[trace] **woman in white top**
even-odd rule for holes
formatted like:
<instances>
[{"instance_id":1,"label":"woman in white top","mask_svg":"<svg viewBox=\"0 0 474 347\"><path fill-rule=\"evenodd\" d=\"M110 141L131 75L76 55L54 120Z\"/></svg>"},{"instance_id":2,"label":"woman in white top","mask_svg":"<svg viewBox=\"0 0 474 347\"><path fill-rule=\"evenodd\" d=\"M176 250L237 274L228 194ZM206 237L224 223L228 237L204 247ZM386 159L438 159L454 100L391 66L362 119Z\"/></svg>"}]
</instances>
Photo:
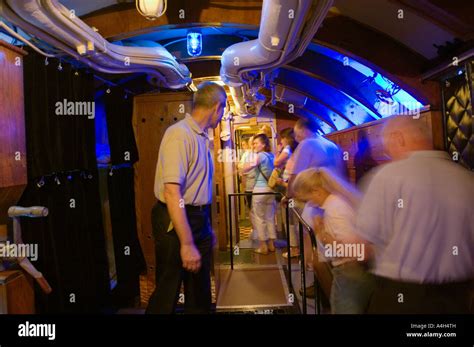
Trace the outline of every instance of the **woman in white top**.
<instances>
[{"instance_id":1,"label":"woman in white top","mask_svg":"<svg viewBox=\"0 0 474 347\"><path fill-rule=\"evenodd\" d=\"M332 313L355 314L360 314L365 312L374 287L373 277L366 271L365 264L367 256L364 242L358 238L355 232L355 224L356 216L355 211L361 197L357 190L330 170L326 168L316 169L312 168L303 171L295 177L294 186L295 197L300 200L314 204L322 210L322 214L315 215L313 223L318 243L318 261L330 261L333 278L330 299Z\"/></svg>"}]
</instances>

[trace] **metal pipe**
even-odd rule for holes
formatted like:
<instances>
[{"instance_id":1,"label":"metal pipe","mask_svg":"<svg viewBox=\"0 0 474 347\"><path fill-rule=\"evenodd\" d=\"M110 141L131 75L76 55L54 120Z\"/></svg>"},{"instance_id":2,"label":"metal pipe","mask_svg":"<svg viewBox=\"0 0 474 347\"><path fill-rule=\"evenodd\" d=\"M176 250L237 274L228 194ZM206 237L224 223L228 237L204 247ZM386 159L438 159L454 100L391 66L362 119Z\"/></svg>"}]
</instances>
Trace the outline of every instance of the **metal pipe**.
<instances>
[{"instance_id":1,"label":"metal pipe","mask_svg":"<svg viewBox=\"0 0 474 347\"><path fill-rule=\"evenodd\" d=\"M288 279L290 291L293 291L292 277L291 260L291 256L290 235L290 231L289 208L288 203L285 209L285 214L287 233L287 238L288 258Z\"/></svg>"},{"instance_id":2,"label":"metal pipe","mask_svg":"<svg viewBox=\"0 0 474 347\"><path fill-rule=\"evenodd\" d=\"M300 246L301 262L301 268L303 291L303 310L306 314L306 276L305 272L306 270L306 266L304 258L304 251L303 228L306 229L310 237L313 253L317 252L317 240L314 233L313 229L309 225L302 217L300 213L293 207L290 208L299 221ZM315 289L316 301L318 307L319 304L320 296L319 283L318 279L314 272L315 278ZM320 315L320 308L316 307L316 313Z\"/></svg>"},{"instance_id":3,"label":"metal pipe","mask_svg":"<svg viewBox=\"0 0 474 347\"><path fill-rule=\"evenodd\" d=\"M229 217L229 227L230 233L229 237L230 249L230 254L231 270L235 269L234 268L233 259L233 232L232 217L231 200L232 196L230 193L228 196L228 205Z\"/></svg>"},{"instance_id":4,"label":"metal pipe","mask_svg":"<svg viewBox=\"0 0 474 347\"><path fill-rule=\"evenodd\" d=\"M191 82L189 71L186 66L178 63L167 50L160 46L154 47L122 47L108 42L78 18L71 15L69 10L55 0L29 0L21 2L17 2L10 0L2 0L0 11L9 21L16 24L24 30L30 33L42 32L42 35L36 35L45 41L59 48L80 61L100 71L110 73L119 73L142 72L154 76L148 79L156 84L175 89L184 87ZM40 27L46 30L41 32ZM32 23L27 23L23 18Z\"/></svg>"},{"instance_id":5,"label":"metal pipe","mask_svg":"<svg viewBox=\"0 0 474 347\"><path fill-rule=\"evenodd\" d=\"M81 59L81 56L75 51L59 40L39 29L35 27L12 11L2 2L0 2L0 13L9 21L16 24L31 35L33 33L37 37L49 43L63 51L77 60L82 62L91 68L97 71L110 74L137 73L145 73L155 77L160 80L164 80L163 76L156 70L149 68L133 68L123 69L125 68L115 69L101 66L88 59Z\"/></svg>"},{"instance_id":6,"label":"metal pipe","mask_svg":"<svg viewBox=\"0 0 474 347\"><path fill-rule=\"evenodd\" d=\"M246 72L253 70L264 70L273 69L285 64L301 55L309 44L334 0L318 0L318 5L313 13L308 14L310 5L316 0L264 0L262 7L262 14L258 39L235 44L227 48L222 55L221 79L227 84L234 87L244 84L242 75ZM309 27L303 29L307 15L311 20ZM298 42L297 37L301 33L302 39Z\"/></svg>"},{"instance_id":7,"label":"metal pipe","mask_svg":"<svg viewBox=\"0 0 474 347\"><path fill-rule=\"evenodd\" d=\"M301 221L299 223L300 251L301 259L301 286L303 293L303 314L307 314L307 299L306 278L306 268L304 250L304 242L303 225Z\"/></svg>"},{"instance_id":8,"label":"metal pipe","mask_svg":"<svg viewBox=\"0 0 474 347\"><path fill-rule=\"evenodd\" d=\"M28 40L13 30L2 21L0 19L0 27L7 31L10 35L26 44L38 53L42 55L50 58L54 58L58 56L57 55L49 54L43 51L37 47Z\"/></svg>"}]
</instances>

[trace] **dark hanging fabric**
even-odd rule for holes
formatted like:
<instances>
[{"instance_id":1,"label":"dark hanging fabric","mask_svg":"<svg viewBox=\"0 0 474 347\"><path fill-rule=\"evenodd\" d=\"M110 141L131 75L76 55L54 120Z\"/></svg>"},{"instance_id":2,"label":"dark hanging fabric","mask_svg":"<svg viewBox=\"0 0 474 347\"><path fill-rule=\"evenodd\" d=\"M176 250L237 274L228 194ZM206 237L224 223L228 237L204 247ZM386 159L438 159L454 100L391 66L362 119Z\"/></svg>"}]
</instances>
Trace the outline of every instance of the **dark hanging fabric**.
<instances>
[{"instance_id":1,"label":"dark hanging fabric","mask_svg":"<svg viewBox=\"0 0 474 347\"><path fill-rule=\"evenodd\" d=\"M36 305L39 313L76 312L98 312L109 305L110 290L96 166L94 120L84 115L56 115L56 102L61 102L65 99L72 102L93 102L94 89L92 76L81 71L77 75L71 66L62 62L62 72L58 70L58 60L51 59L46 67L44 58L30 51L24 61L25 111L28 172L28 184L19 204L26 206L40 205L49 208L49 216L45 218L31 219L22 218L23 239L25 243L37 243L39 247L39 259L35 264L51 284L53 292L47 296L41 293L36 285ZM46 175L43 185L39 184L40 178ZM70 170L78 170L73 173L61 173Z\"/></svg>"},{"instance_id":2,"label":"dark hanging fabric","mask_svg":"<svg viewBox=\"0 0 474 347\"><path fill-rule=\"evenodd\" d=\"M107 125L108 144L110 149L110 155L113 174L108 176L108 189L117 278L117 285L112 292L114 304L121 306L130 306L140 293L139 275L147 269L137 234L135 208L134 185L134 171L130 165L138 161L138 152L135 140L132 123L133 111L133 96L128 94L120 87L110 87L109 93L104 93L99 102L103 103Z\"/></svg>"},{"instance_id":3,"label":"dark hanging fabric","mask_svg":"<svg viewBox=\"0 0 474 347\"><path fill-rule=\"evenodd\" d=\"M79 313L99 312L109 305L109 289L108 266L106 255L97 175L94 171L91 178L83 177L78 173L72 175L70 182L65 174L57 176L61 184L57 184L54 177L48 177L43 187L39 188L33 181L29 183L19 203L24 206L45 206L50 210L47 218L30 219L26 218L22 219L23 238L25 243L34 243L39 245L39 259L34 263L49 282L53 290L52 294L44 295L36 285L36 301L38 313L60 313L64 312Z\"/></svg>"},{"instance_id":4,"label":"dark hanging fabric","mask_svg":"<svg viewBox=\"0 0 474 347\"><path fill-rule=\"evenodd\" d=\"M111 175L108 176L108 187L110 207L111 220L113 236L115 260L117 275L117 285L113 291L114 303L120 306L130 306L135 298L139 297L140 291L139 275L146 271L146 265L137 234L136 225L134 185L134 172L133 167L125 167L121 168L114 168Z\"/></svg>"},{"instance_id":5,"label":"dark hanging fabric","mask_svg":"<svg viewBox=\"0 0 474 347\"><path fill-rule=\"evenodd\" d=\"M114 165L125 163L135 163L138 159L138 152L135 140L132 123L133 111L133 96L128 94L120 87L110 88L110 93L105 93L103 97L107 122L108 139L111 153L111 163Z\"/></svg>"},{"instance_id":6,"label":"dark hanging fabric","mask_svg":"<svg viewBox=\"0 0 474 347\"><path fill-rule=\"evenodd\" d=\"M62 63L62 72L58 69L59 61L55 59L49 59L48 65L45 65L45 59L37 54L31 53L24 58L24 74L26 133L27 138L28 166L28 177L37 177L51 173L70 170L78 168L93 170L96 168L94 126L94 119L89 119L88 115L62 115L56 114L58 102L94 102L93 76L82 71L76 72L70 64Z\"/></svg>"}]
</instances>

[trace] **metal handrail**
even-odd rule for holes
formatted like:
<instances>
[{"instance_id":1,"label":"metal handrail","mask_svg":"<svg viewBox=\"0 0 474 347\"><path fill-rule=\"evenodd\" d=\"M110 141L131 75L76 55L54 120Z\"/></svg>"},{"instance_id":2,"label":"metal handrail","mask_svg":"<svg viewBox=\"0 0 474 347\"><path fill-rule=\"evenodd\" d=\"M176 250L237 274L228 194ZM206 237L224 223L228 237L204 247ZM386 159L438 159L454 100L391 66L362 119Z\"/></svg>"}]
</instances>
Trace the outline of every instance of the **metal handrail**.
<instances>
[{"instance_id":1,"label":"metal handrail","mask_svg":"<svg viewBox=\"0 0 474 347\"><path fill-rule=\"evenodd\" d=\"M306 274L306 270L304 250L303 227L306 229L310 237L313 252L317 252L317 242L315 234L312 228L304 220L298 211L293 207L293 199L290 199L286 207L285 220L286 218L286 228L284 227L287 237L288 261L288 283L290 291L293 291L291 264L290 230L289 217L289 209L296 216L299 222L300 255L301 257L301 282L303 293L303 314L307 314ZM231 270L235 269L234 268L233 256L234 258L232 211L231 206L232 202L232 198L237 196L272 195L285 197L285 195L279 192L263 192L261 193L245 192L243 193L229 193L228 197L229 237ZM313 272L314 276L314 282L316 293L316 308L315 313L320 315L321 307L320 285L315 272Z\"/></svg>"},{"instance_id":2,"label":"metal handrail","mask_svg":"<svg viewBox=\"0 0 474 347\"><path fill-rule=\"evenodd\" d=\"M231 270L235 269L234 268L233 261L233 237L232 232L233 226L232 221L232 217L231 202L232 202L231 198L237 196L245 196L252 195L250 196L259 195L278 195L283 196L283 194L278 192L265 192L257 193L249 192L246 192L242 193L229 193L228 196L228 206L229 228L230 232L229 234L230 252Z\"/></svg>"},{"instance_id":3,"label":"metal handrail","mask_svg":"<svg viewBox=\"0 0 474 347\"><path fill-rule=\"evenodd\" d=\"M317 240L313 229L309 225L302 217L300 213L295 209L292 198L288 203L288 207L297 218L299 222L300 256L301 254L301 285L303 293L303 314L307 314L307 304L306 281L306 269L304 249L303 228L307 231L310 237L313 254L316 254L317 250ZM319 281L316 275L315 269L313 269L314 282L315 290L315 299L316 305L315 314L319 315L321 311L321 293ZM288 254L289 259L291 254Z\"/></svg>"}]
</instances>

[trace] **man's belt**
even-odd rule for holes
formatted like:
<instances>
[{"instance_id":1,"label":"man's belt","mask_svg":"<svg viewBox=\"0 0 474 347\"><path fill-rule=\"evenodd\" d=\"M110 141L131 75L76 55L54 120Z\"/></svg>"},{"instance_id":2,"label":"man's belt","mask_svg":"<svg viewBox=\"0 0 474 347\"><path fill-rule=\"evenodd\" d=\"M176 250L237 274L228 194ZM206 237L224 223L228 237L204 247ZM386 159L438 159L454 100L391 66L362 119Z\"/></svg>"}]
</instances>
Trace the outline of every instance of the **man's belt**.
<instances>
[{"instance_id":1,"label":"man's belt","mask_svg":"<svg viewBox=\"0 0 474 347\"><path fill-rule=\"evenodd\" d=\"M192 212L199 211L204 211L210 208L211 206L211 204L208 204L204 205L185 205L185 209L188 211ZM164 206L166 206L166 203L162 202L163 201L158 200L158 203Z\"/></svg>"}]
</instances>

